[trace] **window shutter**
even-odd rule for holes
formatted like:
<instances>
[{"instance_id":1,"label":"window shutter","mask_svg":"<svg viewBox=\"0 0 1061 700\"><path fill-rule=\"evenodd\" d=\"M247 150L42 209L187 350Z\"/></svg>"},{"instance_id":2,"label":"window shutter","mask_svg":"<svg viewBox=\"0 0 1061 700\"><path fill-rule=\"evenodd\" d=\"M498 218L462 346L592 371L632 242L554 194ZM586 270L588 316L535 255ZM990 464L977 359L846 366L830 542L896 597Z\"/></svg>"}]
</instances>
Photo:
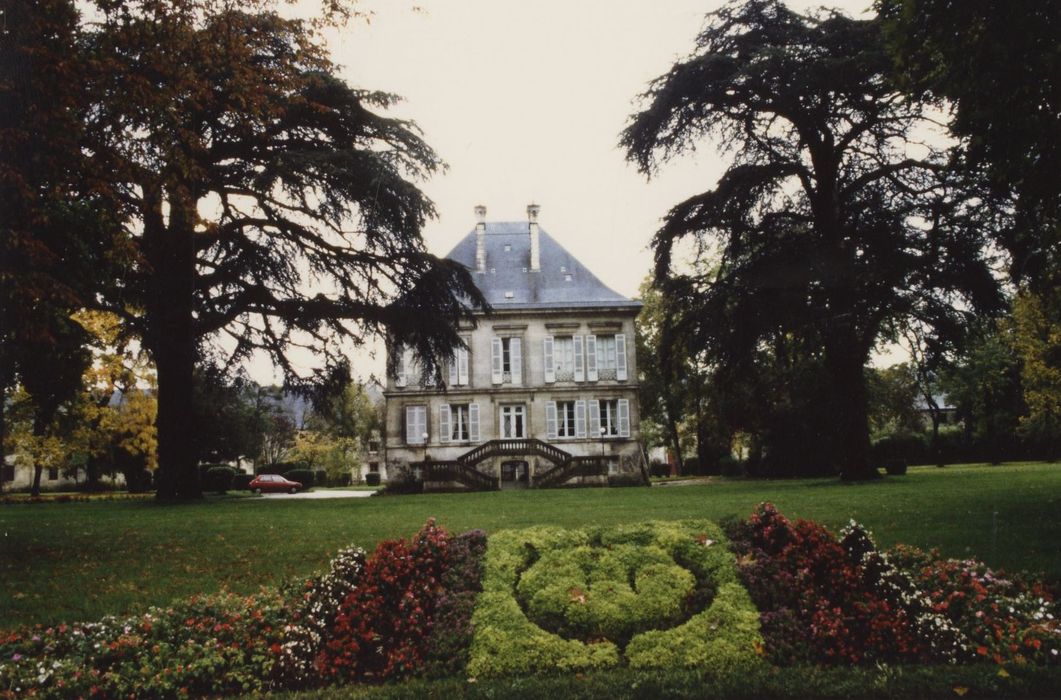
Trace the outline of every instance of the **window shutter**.
<instances>
[{"instance_id":1,"label":"window shutter","mask_svg":"<svg viewBox=\"0 0 1061 700\"><path fill-rule=\"evenodd\" d=\"M503 380L502 359L502 340L499 336L492 339L492 384L501 384Z\"/></svg>"},{"instance_id":2,"label":"window shutter","mask_svg":"<svg viewBox=\"0 0 1061 700\"><path fill-rule=\"evenodd\" d=\"M449 373L449 380L448 384L450 387L458 385L458 364L457 351L455 351L454 356L448 361Z\"/></svg>"},{"instance_id":3,"label":"window shutter","mask_svg":"<svg viewBox=\"0 0 1061 700\"><path fill-rule=\"evenodd\" d=\"M575 406L575 420L576 438L586 438L586 401L582 400L577 400Z\"/></svg>"},{"instance_id":4,"label":"window shutter","mask_svg":"<svg viewBox=\"0 0 1061 700\"><path fill-rule=\"evenodd\" d=\"M601 425L600 418L600 408L599 401L595 400L589 400L589 438L599 438Z\"/></svg>"},{"instance_id":5,"label":"window shutter","mask_svg":"<svg viewBox=\"0 0 1061 700\"><path fill-rule=\"evenodd\" d=\"M469 404L469 429L468 433L470 442L478 442L480 438L479 406L475 403Z\"/></svg>"},{"instance_id":6,"label":"window shutter","mask_svg":"<svg viewBox=\"0 0 1061 700\"><path fill-rule=\"evenodd\" d=\"M597 345L595 335L587 335L585 353L587 381L598 381L597 360Z\"/></svg>"},{"instance_id":7,"label":"window shutter","mask_svg":"<svg viewBox=\"0 0 1061 700\"><path fill-rule=\"evenodd\" d=\"M573 337L574 355L574 380L577 382L585 381L584 355L583 346L583 338L580 334Z\"/></svg>"},{"instance_id":8,"label":"window shutter","mask_svg":"<svg viewBox=\"0 0 1061 700\"><path fill-rule=\"evenodd\" d=\"M522 369L521 342L521 338L510 338L511 381L513 385L522 385Z\"/></svg>"},{"instance_id":9,"label":"window shutter","mask_svg":"<svg viewBox=\"0 0 1061 700\"><path fill-rule=\"evenodd\" d=\"M545 383L551 383L555 382L555 371L553 351L554 343L554 339L552 335L546 335L543 340L544 376Z\"/></svg>"},{"instance_id":10,"label":"window shutter","mask_svg":"<svg viewBox=\"0 0 1061 700\"><path fill-rule=\"evenodd\" d=\"M626 339L625 334L618 334L615 336L616 354L616 376L618 380L627 380L627 368Z\"/></svg>"},{"instance_id":11,"label":"window shutter","mask_svg":"<svg viewBox=\"0 0 1061 700\"><path fill-rule=\"evenodd\" d=\"M442 404L439 408L439 442L446 443L450 441L452 433L451 425L452 421L452 412L449 404Z\"/></svg>"},{"instance_id":12,"label":"window shutter","mask_svg":"<svg viewBox=\"0 0 1061 700\"><path fill-rule=\"evenodd\" d=\"M469 385L469 352L467 348L460 348L457 352L458 378L457 384L462 385Z\"/></svg>"},{"instance_id":13,"label":"window shutter","mask_svg":"<svg viewBox=\"0 0 1061 700\"><path fill-rule=\"evenodd\" d=\"M625 399L620 399L617 403L617 408L619 435L622 437L630 437L630 431L629 401Z\"/></svg>"},{"instance_id":14,"label":"window shutter","mask_svg":"<svg viewBox=\"0 0 1061 700\"><path fill-rule=\"evenodd\" d=\"M408 406L405 410L406 434L406 444L420 444L422 440L421 436L423 431L419 426L419 419L416 406Z\"/></svg>"},{"instance_id":15,"label":"window shutter","mask_svg":"<svg viewBox=\"0 0 1061 700\"><path fill-rule=\"evenodd\" d=\"M546 402L546 417L547 435L548 439L557 439L557 404L553 401Z\"/></svg>"},{"instance_id":16,"label":"window shutter","mask_svg":"<svg viewBox=\"0 0 1061 700\"><path fill-rule=\"evenodd\" d=\"M397 387L405 387L407 384L407 350L403 348L398 348L398 359L396 371L395 383Z\"/></svg>"}]
</instances>

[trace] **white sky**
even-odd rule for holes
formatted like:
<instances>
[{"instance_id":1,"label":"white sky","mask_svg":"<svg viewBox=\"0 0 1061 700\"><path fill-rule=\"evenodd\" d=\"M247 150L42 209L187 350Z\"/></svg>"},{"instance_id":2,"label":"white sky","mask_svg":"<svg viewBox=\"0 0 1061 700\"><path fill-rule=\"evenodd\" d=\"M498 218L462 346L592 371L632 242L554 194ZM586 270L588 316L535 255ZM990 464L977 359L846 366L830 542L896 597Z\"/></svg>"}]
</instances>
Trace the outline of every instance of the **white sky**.
<instances>
[{"instance_id":1,"label":"white sky","mask_svg":"<svg viewBox=\"0 0 1061 700\"><path fill-rule=\"evenodd\" d=\"M423 232L430 252L444 256L474 225L473 207L480 202L488 208L487 220L525 220L528 202L541 204L540 223L611 288L632 298L652 265L649 243L667 209L690 195L712 188L725 166L713 144L705 143L696 155L675 160L649 182L627 163L616 143L639 92L689 51L707 13L723 4L718 0L422 0L418 2L377 0L363 2L360 8L373 12L370 22L355 21L341 31L329 33L329 45L345 79L354 86L397 93L406 100L390 113L417 121L429 143L449 165L449 169L421 186L438 207L439 216ZM790 0L788 6L801 11L825 5L856 15L867 11L869 0L826 3ZM382 358L355 357L355 371L362 376L382 371ZM255 362L250 371L258 381L273 381L268 364Z\"/></svg>"}]
</instances>

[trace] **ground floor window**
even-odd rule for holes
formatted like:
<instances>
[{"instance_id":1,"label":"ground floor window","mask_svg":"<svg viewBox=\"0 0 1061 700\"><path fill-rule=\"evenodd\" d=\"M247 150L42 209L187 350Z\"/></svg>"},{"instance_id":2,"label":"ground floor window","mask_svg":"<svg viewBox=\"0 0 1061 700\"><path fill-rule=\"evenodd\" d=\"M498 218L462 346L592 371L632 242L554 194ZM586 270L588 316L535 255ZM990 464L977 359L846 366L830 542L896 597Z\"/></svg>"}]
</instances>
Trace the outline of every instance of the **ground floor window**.
<instances>
[{"instance_id":1,"label":"ground floor window","mask_svg":"<svg viewBox=\"0 0 1061 700\"><path fill-rule=\"evenodd\" d=\"M466 404L455 404L451 406L451 418L452 422L451 437L452 441L468 441L470 421L469 414L469 406Z\"/></svg>"},{"instance_id":2,"label":"ground floor window","mask_svg":"<svg viewBox=\"0 0 1061 700\"><path fill-rule=\"evenodd\" d=\"M502 439L526 438L526 414L524 405L503 405L500 409L500 435Z\"/></svg>"},{"instance_id":3,"label":"ground floor window","mask_svg":"<svg viewBox=\"0 0 1061 700\"><path fill-rule=\"evenodd\" d=\"M427 430L427 407L422 405L407 406L405 410L406 428L406 443L412 445L421 445L426 443L428 435Z\"/></svg>"},{"instance_id":4,"label":"ground floor window","mask_svg":"<svg viewBox=\"0 0 1061 700\"><path fill-rule=\"evenodd\" d=\"M601 438L608 437L630 437L630 424L629 403L628 399L602 399L591 403L591 433L599 434Z\"/></svg>"},{"instance_id":5,"label":"ground floor window","mask_svg":"<svg viewBox=\"0 0 1061 700\"><path fill-rule=\"evenodd\" d=\"M59 467L48 467L48 475L47 477L49 481L55 481L59 479Z\"/></svg>"}]
</instances>

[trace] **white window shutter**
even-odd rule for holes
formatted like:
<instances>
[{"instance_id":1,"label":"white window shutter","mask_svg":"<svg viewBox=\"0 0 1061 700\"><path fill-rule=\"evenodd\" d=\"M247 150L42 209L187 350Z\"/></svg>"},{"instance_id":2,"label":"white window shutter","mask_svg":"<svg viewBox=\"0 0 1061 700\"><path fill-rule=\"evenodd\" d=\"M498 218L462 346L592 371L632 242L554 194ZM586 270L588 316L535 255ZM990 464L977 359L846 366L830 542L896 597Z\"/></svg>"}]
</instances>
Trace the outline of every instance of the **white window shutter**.
<instances>
[{"instance_id":1,"label":"white window shutter","mask_svg":"<svg viewBox=\"0 0 1061 700\"><path fill-rule=\"evenodd\" d=\"M420 406L409 406L405 408L406 414L406 440L407 444L424 444L423 434L426 432L426 419L424 413L424 407Z\"/></svg>"},{"instance_id":2,"label":"white window shutter","mask_svg":"<svg viewBox=\"0 0 1061 700\"><path fill-rule=\"evenodd\" d=\"M627 380L627 374L626 334L618 334L615 336L616 354L616 376L618 380Z\"/></svg>"},{"instance_id":3,"label":"white window shutter","mask_svg":"<svg viewBox=\"0 0 1061 700\"><path fill-rule=\"evenodd\" d=\"M598 381L597 358L597 345L595 335L587 335L585 339L586 343L585 353L586 365L587 381Z\"/></svg>"},{"instance_id":4,"label":"white window shutter","mask_svg":"<svg viewBox=\"0 0 1061 700\"><path fill-rule=\"evenodd\" d=\"M617 408L619 435L622 437L630 437L630 431L629 400L625 399L620 399L617 403Z\"/></svg>"},{"instance_id":5,"label":"white window shutter","mask_svg":"<svg viewBox=\"0 0 1061 700\"><path fill-rule=\"evenodd\" d=\"M595 400L589 400L589 438L599 438L601 425L600 416L600 408L599 401Z\"/></svg>"},{"instance_id":6,"label":"white window shutter","mask_svg":"<svg viewBox=\"0 0 1061 700\"><path fill-rule=\"evenodd\" d=\"M552 335L546 335L543 340L544 376L545 383L551 383L555 382L555 371L553 350L554 344L554 339Z\"/></svg>"},{"instance_id":7,"label":"white window shutter","mask_svg":"<svg viewBox=\"0 0 1061 700\"><path fill-rule=\"evenodd\" d=\"M521 338L510 338L510 352L511 374L511 381L513 385L522 385L522 367Z\"/></svg>"},{"instance_id":8,"label":"white window shutter","mask_svg":"<svg viewBox=\"0 0 1061 700\"><path fill-rule=\"evenodd\" d=\"M547 435L548 439L557 439L557 404L553 401L546 402L546 417Z\"/></svg>"},{"instance_id":9,"label":"white window shutter","mask_svg":"<svg viewBox=\"0 0 1061 700\"><path fill-rule=\"evenodd\" d=\"M577 400L575 406L575 422L576 438L586 438L586 401L582 400Z\"/></svg>"},{"instance_id":10,"label":"white window shutter","mask_svg":"<svg viewBox=\"0 0 1061 700\"><path fill-rule=\"evenodd\" d=\"M396 387L405 387L407 384L407 351L403 348L398 348L397 353L398 353L395 383Z\"/></svg>"},{"instance_id":11,"label":"white window shutter","mask_svg":"<svg viewBox=\"0 0 1061 700\"><path fill-rule=\"evenodd\" d=\"M449 375L449 380L448 385L452 387L458 385L458 366L457 351L455 351L454 356L448 361Z\"/></svg>"},{"instance_id":12,"label":"white window shutter","mask_svg":"<svg viewBox=\"0 0 1061 700\"><path fill-rule=\"evenodd\" d=\"M460 348L457 352L457 362L458 372L457 385L469 385L469 352L467 348Z\"/></svg>"},{"instance_id":13,"label":"white window shutter","mask_svg":"<svg viewBox=\"0 0 1061 700\"><path fill-rule=\"evenodd\" d=\"M580 334L573 337L574 355L574 380L577 382L585 381L584 352L583 349L583 338Z\"/></svg>"},{"instance_id":14,"label":"white window shutter","mask_svg":"<svg viewBox=\"0 0 1061 700\"><path fill-rule=\"evenodd\" d=\"M469 405L468 417L469 415L469 428L468 432L470 442L478 442L480 439L480 431L479 408L478 404L474 403Z\"/></svg>"},{"instance_id":15,"label":"white window shutter","mask_svg":"<svg viewBox=\"0 0 1061 700\"><path fill-rule=\"evenodd\" d=\"M492 339L492 384L501 384L503 380L502 359L502 340L499 336Z\"/></svg>"},{"instance_id":16,"label":"white window shutter","mask_svg":"<svg viewBox=\"0 0 1061 700\"><path fill-rule=\"evenodd\" d=\"M445 443L449 443L452 434L451 430L452 416L450 404L441 404L439 410L439 442Z\"/></svg>"}]
</instances>

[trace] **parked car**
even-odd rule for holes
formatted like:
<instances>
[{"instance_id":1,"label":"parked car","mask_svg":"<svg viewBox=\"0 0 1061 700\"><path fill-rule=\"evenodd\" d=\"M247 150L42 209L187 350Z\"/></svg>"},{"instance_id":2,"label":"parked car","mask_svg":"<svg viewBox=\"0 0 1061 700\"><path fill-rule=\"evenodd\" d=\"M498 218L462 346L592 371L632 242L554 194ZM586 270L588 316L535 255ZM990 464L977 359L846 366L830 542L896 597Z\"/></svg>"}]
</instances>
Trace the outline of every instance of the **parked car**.
<instances>
[{"instance_id":1,"label":"parked car","mask_svg":"<svg viewBox=\"0 0 1061 700\"><path fill-rule=\"evenodd\" d=\"M295 493L303 487L302 483L295 481L289 480L280 475L274 474L264 474L256 477L248 484L248 488L255 493L270 492L282 492Z\"/></svg>"}]
</instances>

